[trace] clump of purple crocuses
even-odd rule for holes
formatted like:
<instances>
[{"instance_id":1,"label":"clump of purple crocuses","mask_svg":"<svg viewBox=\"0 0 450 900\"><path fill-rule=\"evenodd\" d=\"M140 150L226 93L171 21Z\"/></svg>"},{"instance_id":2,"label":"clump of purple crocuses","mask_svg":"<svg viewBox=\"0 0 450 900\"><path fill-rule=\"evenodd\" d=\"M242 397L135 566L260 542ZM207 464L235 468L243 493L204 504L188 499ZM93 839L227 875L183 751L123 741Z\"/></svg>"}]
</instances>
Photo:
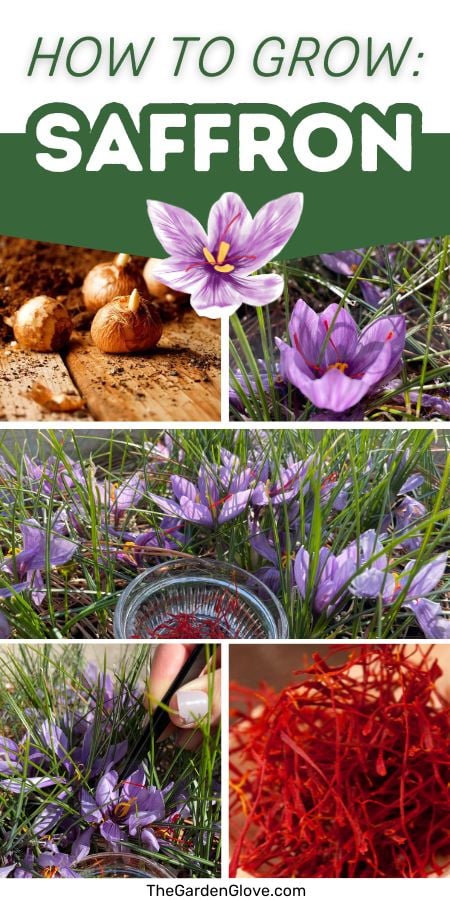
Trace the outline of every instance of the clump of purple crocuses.
<instances>
[{"instance_id":1,"label":"clump of purple crocuses","mask_svg":"<svg viewBox=\"0 0 450 900\"><path fill-rule=\"evenodd\" d=\"M449 290L440 273L448 268L448 251L445 242L426 240L365 249L345 250L288 262L284 268L290 280L283 301L271 307L263 322L249 313L238 322L232 319L233 338L229 398L232 417L256 420L305 420L346 421L450 418L450 379L448 322Z\"/></svg>"},{"instance_id":2,"label":"clump of purple crocuses","mask_svg":"<svg viewBox=\"0 0 450 900\"><path fill-rule=\"evenodd\" d=\"M112 617L121 592L135 576L167 560L183 556L235 564L259 577L281 602L288 614L292 638L337 633L347 637L351 620L356 617L358 633L365 633L375 619L406 636L435 636L447 628L448 569L442 564L449 544L445 482L440 489L439 474L430 475L430 461L415 446L416 437L375 431L313 434L270 430L260 431L186 433L175 431L146 441L132 466L128 460L121 473L86 464L78 486L72 478L68 494L65 472L78 472L76 460L59 461L53 479L50 462L29 461L25 471L26 492L53 483L53 492L21 522L15 521L14 538L6 530L0 585L0 635L3 639L26 635L30 615L34 636L112 636ZM418 593L403 581L413 566L413 576L438 558L437 582ZM442 510L436 519L431 550L427 545L435 495L439 497ZM315 317L320 340L328 332ZM335 317L346 330L348 319ZM426 444L426 433L419 439Z\"/></svg>"},{"instance_id":3,"label":"clump of purple crocuses","mask_svg":"<svg viewBox=\"0 0 450 900\"><path fill-rule=\"evenodd\" d=\"M64 664L55 661L51 667L52 679L47 678L48 663L41 648L36 653L42 664L41 671L30 668L30 657L7 665L9 683L14 685L15 703L0 708L0 793L2 797L2 816L0 822L0 877L83 878L82 862L88 855L120 851L126 846L129 851L149 861L154 856L175 875L179 867L188 868L196 846L195 808L190 798L188 773L194 795L199 789L196 783L196 750L181 756L170 740L153 747L149 738L148 754L131 774L123 775L138 732L145 727L144 683L137 680L136 663L127 659L114 676L98 669L92 663L79 670L80 660L74 651L66 651ZM35 704L22 691L31 675L34 681ZM0 678L4 681L6 670L4 657L0 662ZM206 804L217 805L217 796L205 798ZM203 871L197 857L193 868ZM17 820L17 799L21 799Z\"/></svg>"}]
</instances>

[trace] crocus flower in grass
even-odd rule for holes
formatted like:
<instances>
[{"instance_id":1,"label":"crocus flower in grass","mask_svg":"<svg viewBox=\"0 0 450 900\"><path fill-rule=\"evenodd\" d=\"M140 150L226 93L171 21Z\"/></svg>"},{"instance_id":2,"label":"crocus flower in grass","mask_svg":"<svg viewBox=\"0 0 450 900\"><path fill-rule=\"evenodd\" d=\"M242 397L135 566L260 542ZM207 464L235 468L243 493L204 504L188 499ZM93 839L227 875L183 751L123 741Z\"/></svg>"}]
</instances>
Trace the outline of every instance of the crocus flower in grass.
<instances>
[{"instance_id":1,"label":"crocus flower in grass","mask_svg":"<svg viewBox=\"0 0 450 900\"><path fill-rule=\"evenodd\" d=\"M12 574L16 571L20 578L26 578L20 589L31 588L34 603L39 607L45 598L45 591L42 573L47 564L54 567L64 565L72 558L77 548L75 543L58 533L51 533L48 538L47 530L34 519L28 519L20 525L23 541L23 549L12 557L5 559L2 569ZM16 589L20 588L16 584Z\"/></svg>"},{"instance_id":2,"label":"crocus flower in grass","mask_svg":"<svg viewBox=\"0 0 450 900\"><path fill-rule=\"evenodd\" d=\"M360 250L339 251L335 253L327 254L320 254L320 258L323 264L331 271L337 274L341 274L347 276L352 276L360 265L364 256L364 249L358 249Z\"/></svg>"},{"instance_id":3,"label":"crocus flower in grass","mask_svg":"<svg viewBox=\"0 0 450 900\"><path fill-rule=\"evenodd\" d=\"M307 479L315 458L311 455L305 460L298 460L290 459L286 467L274 468L273 477L264 481L259 481L252 493L251 501L253 506L277 505L286 503L298 497L300 490L304 493L307 488Z\"/></svg>"},{"instance_id":4,"label":"crocus flower in grass","mask_svg":"<svg viewBox=\"0 0 450 900\"><path fill-rule=\"evenodd\" d=\"M85 789L81 789L81 811L87 822L98 825L102 837L113 847L129 835L134 836L139 833L143 843L158 851L159 844L150 827L153 823L163 820L165 815L165 805L163 793L154 786L145 787L145 772L141 766L137 771L130 775L126 781L120 784L117 772L113 770L105 774L99 781L93 798Z\"/></svg>"},{"instance_id":5,"label":"crocus flower in grass","mask_svg":"<svg viewBox=\"0 0 450 900\"><path fill-rule=\"evenodd\" d=\"M4 866L0 866L0 878L7 878L10 874L14 873L13 878L28 879L33 877L34 853L29 847L25 851L20 863L14 863ZM1 857L0 862L2 862Z\"/></svg>"},{"instance_id":6,"label":"crocus flower in grass","mask_svg":"<svg viewBox=\"0 0 450 900\"><path fill-rule=\"evenodd\" d=\"M294 564L294 575L301 600L310 599L314 613L331 615L337 605L343 598L343 593L356 571L369 561L371 557L375 555L382 550L382 546L373 530L369 530L361 535L358 540L353 542L336 556L328 547L322 547L315 562L305 547L301 547L296 556ZM367 570L377 579L379 571L383 576L387 558L383 556L380 560L375 560L372 567Z\"/></svg>"},{"instance_id":7,"label":"crocus flower in grass","mask_svg":"<svg viewBox=\"0 0 450 900\"><path fill-rule=\"evenodd\" d=\"M359 333L356 323L346 310L333 303L318 315L302 300L298 300L294 308L289 325L290 345L280 339L276 339L281 355L281 372L284 378L296 386L316 407L340 413L354 406L368 393L394 374L400 365L405 342L406 322L402 316L380 317L368 325Z\"/></svg>"},{"instance_id":8,"label":"crocus flower in grass","mask_svg":"<svg viewBox=\"0 0 450 900\"><path fill-rule=\"evenodd\" d=\"M278 594L282 581L280 569L280 562L283 569L289 568L291 576L290 582L292 582L292 571L295 555L293 551L296 541L297 524L291 526L288 534L283 527L284 515L280 515L276 530L276 540L273 530L263 529L258 521L254 520L250 522L250 545L262 558L268 561L269 565L264 565L255 572L256 576L274 592Z\"/></svg>"},{"instance_id":9,"label":"crocus flower in grass","mask_svg":"<svg viewBox=\"0 0 450 900\"><path fill-rule=\"evenodd\" d=\"M366 597L376 597L381 596L385 605L390 605L395 602L400 593L404 592L402 606L413 613L426 638L441 638L450 636L450 621L445 618L440 604L427 598L426 595L434 591L444 575L447 561L447 553L442 553L426 564L411 578L411 572L416 563L413 559L407 564L400 575L383 571L380 566L378 579L371 577L371 569L364 571L352 582L351 591L359 596ZM380 564L381 558L376 562Z\"/></svg>"},{"instance_id":10,"label":"crocus flower in grass","mask_svg":"<svg viewBox=\"0 0 450 900\"><path fill-rule=\"evenodd\" d=\"M47 878L61 877L64 878L76 878L81 877L74 868L79 862L89 855L92 832L92 827L82 832L74 842L70 854L60 852L56 844L49 842L47 849L37 857L37 862L42 870L42 877Z\"/></svg>"},{"instance_id":11,"label":"crocus flower in grass","mask_svg":"<svg viewBox=\"0 0 450 900\"><path fill-rule=\"evenodd\" d=\"M219 466L209 465L208 468L200 465L198 483L194 483L181 476L173 475L170 479L175 500L150 493L150 498L167 514L201 525L212 527L223 524L235 518L245 510L249 502L252 491L251 483L254 476L252 469L248 468L235 469L234 462Z\"/></svg>"},{"instance_id":12,"label":"crocus flower in grass","mask_svg":"<svg viewBox=\"0 0 450 900\"><path fill-rule=\"evenodd\" d=\"M222 314L231 315L244 302L253 306L262 306L278 298L283 291L284 279L276 274L252 274L276 256L291 237L298 224L302 210L303 195L299 193L288 194L275 199L263 206L253 218L240 196L232 192L223 194L210 210L206 232L196 218L184 209L157 201L148 200L148 213L156 236L170 257L160 262L154 274L170 287L191 294L191 304L199 315L216 318Z\"/></svg>"},{"instance_id":13,"label":"crocus flower in grass","mask_svg":"<svg viewBox=\"0 0 450 900\"><path fill-rule=\"evenodd\" d=\"M285 389L285 385L279 371L279 367L276 363L272 368L270 380L266 363L261 359L257 359L257 365L261 384L259 388L256 378L250 369L244 373L238 370L231 370L233 376L245 397L250 397L254 394L258 399L261 388L265 395L269 393L271 380L275 389L279 392ZM245 408L243 404L241 395L233 385L230 377L229 392L229 402L235 406L239 411L243 412Z\"/></svg>"}]
</instances>

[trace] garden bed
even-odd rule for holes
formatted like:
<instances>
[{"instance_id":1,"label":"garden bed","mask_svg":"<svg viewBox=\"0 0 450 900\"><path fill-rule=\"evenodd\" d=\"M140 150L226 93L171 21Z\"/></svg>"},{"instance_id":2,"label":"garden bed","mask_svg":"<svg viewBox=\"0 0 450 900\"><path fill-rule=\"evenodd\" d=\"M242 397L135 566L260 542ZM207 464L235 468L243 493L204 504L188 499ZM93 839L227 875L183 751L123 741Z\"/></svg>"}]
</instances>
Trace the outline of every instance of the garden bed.
<instances>
[{"instance_id":1,"label":"garden bed","mask_svg":"<svg viewBox=\"0 0 450 900\"><path fill-rule=\"evenodd\" d=\"M117 616L122 592L156 565L161 576L179 560L183 579L177 582L188 606L175 611L183 615L177 637L217 636L217 628L227 629L227 637L270 637L329 638L446 637L449 633L450 457L446 431L178 431L159 435L113 431L102 439L83 437L79 432L41 432L28 450L22 438L4 440L1 447L0 540L1 550L0 610L3 637L93 638L132 637L141 633L133 625L131 633L118 634L112 620ZM204 568L219 588L212 586L205 612L204 597L189 593L186 565L194 565L195 589L204 582ZM158 619L147 622L148 637L171 636ZM210 636L200 629L199 616L209 615L216 629ZM159 606L167 601L164 585L158 580ZM174 607L167 607L173 625Z\"/></svg>"}]
</instances>

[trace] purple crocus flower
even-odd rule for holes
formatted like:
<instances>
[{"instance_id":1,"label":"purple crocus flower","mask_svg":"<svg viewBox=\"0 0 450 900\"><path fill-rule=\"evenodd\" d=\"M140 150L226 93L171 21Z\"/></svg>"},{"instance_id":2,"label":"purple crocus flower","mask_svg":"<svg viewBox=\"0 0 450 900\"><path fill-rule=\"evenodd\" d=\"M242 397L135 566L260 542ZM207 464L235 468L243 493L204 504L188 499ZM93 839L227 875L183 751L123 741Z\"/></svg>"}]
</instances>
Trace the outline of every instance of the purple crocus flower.
<instances>
[{"instance_id":1,"label":"purple crocus flower","mask_svg":"<svg viewBox=\"0 0 450 900\"><path fill-rule=\"evenodd\" d=\"M414 615L425 637L433 639L450 639L450 619L443 615L442 608L440 603L426 598L419 598L407 602L406 606Z\"/></svg>"},{"instance_id":2,"label":"purple crocus flower","mask_svg":"<svg viewBox=\"0 0 450 900\"><path fill-rule=\"evenodd\" d=\"M320 258L323 264L331 271L337 274L341 274L347 276L353 276L361 263L364 255L364 249L357 250L341 251L335 253L327 254L320 254Z\"/></svg>"},{"instance_id":3,"label":"purple crocus flower","mask_svg":"<svg viewBox=\"0 0 450 900\"><path fill-rule=\"evenodd\" d=\"M180 463L184 461L185 452L174 440L169 432L164 432L160 440L154 443L150 442L144 443L144 449L148 452L150 459L149 467L151 471L159 468L160 464L164 464L173 458Z\"/></svg>"},{"instance_id":4,"label":"purple crocus flower","mask_svg":"<svg viewBox=\"0 0 450 900\"><path fill-rule=\"evenodd\" d=\"M34 519L28 519L20 525L23 541L23 549L12 557L5 559L2 569L13 574L16 570L20 578L27 579L20 589L27 587L31 589L33 602L39 607L46 595L42 573L47 563L52 566L61 566L68 562L73 556L77 548L75 543L57 533L50 533L48 551L47 555L47 530Z\"/></svg>"},{"instance_id":5,"label":"purple crocus flower","mask_svg":"<svg viewBox=\"0 0 450 900\"><path fill-rule=\"evenodd\" d=\"M334 273L350 277L352 277L360 265L364 255L364 250L358 250L342 251L332 254L321 254L320 258L323 264ZM376 309L386 297L389 296L389 291L380 287L372 281L364 280L361 273L359 285L363 298L366 303Z\"/></svg>"},{"instance_id":6,"label":"purple crocus flower","mask_svg":"<svg viewBox=\"0 0 450 900\"><path fill-rule=\"evenodd\" d=\"M1 866L0 869L0 878L7 878L16 868L16 863L13 863L13 864L5 866Z\"/></svg>"},{"instance_id":7,"label":"purple crocus flower","mask_svg":"<svg viewBox=\"0 0 450 900\"><path fill-rule=\"evenodd\" d=\"M164 818L165 814L165 805L163 793L154 786L146 788L144 771L141 766L120 788L118 772L112 770L100 778L93 798L85 789L81 789L81 811L88 822L98 825L102 837L113 847L122 840L127 833L134 836L143 829L150 830L149 825Z\"/></svg>"},{"instance_id":8,"label":"purple crocus flower","mask_svg":"<svg viewBox=\"0 0 450 900\"><path fill-rule=\"evenodd\" d=\"M283 527L284 521L284 513L280 517L280 524L275 525L278 542L278 546L272 530L263 530L260 524L257 520L250 521L250 546L264 559L270 563L258 569L254 574L275 593L279 591L282 581L280 566L284 569L289 568L290 574L289 583L292 584L294 555L293 550L296 543L297 526L291 523L288 534ZM296 504L296 514L291 520L298 517L298 508Z\"/></svg>"},{"instance_id":9,"label":"purple crocus flower","mask_svg":"<svg viewBox=\"0 0 450 900\"><path fill-rule=\"evenodd\" d=\"M14 878L27 879L34 877L32 873L34 862L34 856L31 849L27 848L20 863L14 863L0 867L0 878L7 878L10 874L14 872Z\"/></svg>"},{"instance_id":10,"label":"purple crocus flower","mask_svg":"<svg viewBox=\"0 0 450 900\"><path fill-rule=\"evenodd\" d=\"M385 556L380 558L375 562L378 567L378 577L374 579L371 568L367 569L354 579L351 585L351 591L359 596L373 598L381 596L386 606L394 603L399 595L404 592L402 606L411 611L415 616L426 637L431 638L446 636L449 630L449 624L442 615L440 604L429 600L425 595L433 591L444 575L447 561L447 553L442 553L426 564L411 578L411 572L415 565L415 561L411 560L406 566L401 575L394 574L387 572L387 560Z\"/></svg>"},{"instance_id":11,"label":"purple crocus flower","mask_svg":"<svg viewBox=\"0 0 450 900\"><path fill-rule=\"evenodd\" d=\"M433 414L442 418L450 419L450 400L435 394L422 393L421 398L421 407L428 410ZM409 398L412 403L417 403L419 396L419 391L411 391L409 394Z\"/></svg>"},{"instance_id":12,"label":"purple crocus flower","mask_svg":"<svg viewBox=\"0 0 450 900\"><path fill-rule=\"evenodd\" d=\"M400 591L406 591L404 596L403 605L413 613L427 638L434 638L448 636L450 623L441 615L442 611L440 604L429 600L426 595L432 592L444 576L447 562L447 553L443 552L427 563L411 578L410 573L415 565L414 559L408 562L400 577L397 577L395 587L391 595L384 594L383 598L386 603L393 603Z\"/></svg>"},{"instance_id":13,"label":"purple crocus flower","mask_svg":"<svg viewBox=\"0 0 450 900\"><path fill-rule=\"evenodd\" d=\"M196 218L184 209L157 201L148 201L148 212L155 234L169 255L168 259L161 261L155 273L168 287L191 294L191 304L198 314L212 318L234 313L243 302L255 306L265 305L281 296L284 284L283 278L275 273L252 275L277 255L290 238L298 224L302 210L303 195L299 193L288 194L273 200L263 206L253 218L240 196L232 192L223 194L210 210L206 232Z\"/></svg>"},{"instance_id":14,"label":"purple crocus flower","mask_svg":"<svg viewBox=\"0 0 450 900\"><path fill-rule=\"evenodd\" d=\"M57 777L48 777L42 771L45 758L42 752L31 745L28 750L27 757L27 771L25 772L23 767L24 749L23 743L18 743L12 739L0 735L0 788L13 793L28 793L63 783L64 779ZM36 771L40 774L32 774Z\"/></svg>"},{"instance_id":15,"label":"purple crocus flower","mask_svg":"<svg viewBox=\"0 0 450 900\"><path fill-rule=\"evenodd\" d=\"M312 596L313 613L320 614L324 612L329 616L343 597L343 591L359 568L365 565L371 558L383 549L374 530L370 530L360 535L359 539L353 542L338 555L333 554L329 548L323 546L319 551L315 571L313 572L313 561L305 547L301 547L296 556L294 564L294 575L300 597L305 600ZM372 578L378 578L378 572L384 569L387 561L385 556L379 560L375 560L372 567L367 570Z\"/></svg>"},{"instance_id":16,"label":"purple crocus flower","mask_svg":"<svg viewBox=\"0 0 450 900\"><path fill-rule=\"evenodd\" d=\"M379 307L384 300L389 296L389 291L380 287L372 281L361 280L359 285L363 298L367 304L374 308Z\"/></svg>"},{"instance_id":17,"label":"purple crocus flower","mask_svg":"<svg viewBox=\"0 0 450 900\"><path fill-rule=\"evenodd\" d=\"M286 503L298 497L301 487L303 494L308 487L305 483L313 463L314 458L311 454L306 460L299 460L289 459L287 467L279 467L275 472L275 478L259 481L252 493L251 501L253 506L258 507L270 504L275 505Z\"/></svg>"},{"instance_id":18,"label":"purple crocus flower","mask_svg":"<svg viewBox=\"0 0 450 900\"><path fill-rule=\"evenodd\" d=\"M39 484L41 492L47 496L51 496L54 491L56 486L62 494L67 494L69 489L75 487L79 484L85 484L86 480L82 465L66 456L68 466L62 461L52 456L44 463L31 459L28 455L24 455L24 463L27 475L34 488Z\"/></svg>"},{"instance_id":19,"label":"purple crocus flower","mask_svg":"<svg viewBox=\"0 0 450 900\"><path fill-rule=\"evenodd\" d=\"M402 315L379 318L368 325L359 333L355 322L348 312L334 304L329 305L322 313L317 314L302 300L298 300L294 308L289 325L290 345L276 337L281 355L281 371L284 378L296 386L316 407L339 413L349 409L359 402L363 396L377 387L386 379L394 374L400 364L405 341L406 323Z\"/></svg>"},{"instance_id":20,"label":"purple crocus flower","mask_svg":"<svg viewBox=\"0 0 450 900\"><path fill-rule=\"evenodd\" d=\"M394 508L392 512L392 517L387 516L384 520L383 527L387 528L392 520L394 532L399 539L397 547L401 547L405 550L414 550L420 548L423 538L419 535L408 538L402 538L403 534L413 527L415 522L425 516L427 511L425 506L418 500L406 494L401 497L400 501Z\"/></svg>"},{"instance_id":21,"label":"purple crocus flower","mask_svg":"<svg viewBox=\"0 0 450 900\"><path fill-rule=\"evenodd\" d=\"M76 864L89 855L91 838L93 829L89 828L80 833L80 834L73 844L70 854L60 852L54 843L50 843L47 850L40 854L37 859L37 863L43 870L43 878L50 878L58 877L67 878L78 878L82 876L73 869Z\"/></svg>"},{"instance_id":22,"label":"purple crocus flower","mask_svg":"<svg viewBox=\"0 0 450 900\"><path fill-rule=\"evenodd\" d=\"M251 469L233 468L233 464L214 466L210 464L208 468L200 465L197 485L182 476L174 475L170 479L175 500L150 493L150 497L165 513L194 523L211 527L223 524L237 517L247 507L252 491L250 484L254 475Z\"/></svg>"},{"instance_id":23,"label":"purple crocus flower","mask_svg":"<svg viewBox=\"0 0 450 900\"><path fill-rule=\"evenodd\" d=\"M244 374L241 371L231 370L235 380L239 385L243 394L247 397L254 395L259 396L259 387L255 377L250 370ZM269 393L270 382L266 363L261 359L256 360L260 376L261 385L265 394ZM230 378L229 389L229 402L239 411L244 413L245 410L240 393L234 388ZM271 378L275 389L279 392L285 389L285 385L279 371L279 365L274 363L271 373Z\"/></svg>"},{"instance_id":24,"label":"purple crocus flower","mask_svg":"<svg viewBox=\"0 0 450 900\"><path fill-rule=\"evenodd\" d=\"M132 507L136 507L143 497L145 489L145 480L142 474L139 472L125 478L122 483L112 484L108 481L103 482L100 487L105 504L117 519Z\"/></svg>"}]
</instances>

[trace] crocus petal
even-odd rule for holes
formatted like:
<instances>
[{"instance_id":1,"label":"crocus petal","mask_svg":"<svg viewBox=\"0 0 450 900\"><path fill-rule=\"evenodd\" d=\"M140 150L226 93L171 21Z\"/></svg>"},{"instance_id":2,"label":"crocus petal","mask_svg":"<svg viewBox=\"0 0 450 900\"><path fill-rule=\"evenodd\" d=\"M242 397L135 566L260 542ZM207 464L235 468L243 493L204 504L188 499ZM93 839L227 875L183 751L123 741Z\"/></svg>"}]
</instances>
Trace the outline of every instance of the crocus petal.
<instances>
[{"instance_id":1,"label":"crocus petal","mask_svg":"<svg viewBox=\"0 0 450 900\"><path fill-rule=\"evenodd\" d=\"M420 598L403 603L403 605L413 613L417 621L423 632L425 637L433 639L446 639L450 638L450 619L446 618L442 615L442 609L440 604L425 598Z\"/></svg>"},{"instance_id":2,"label":"crocus petal","mask_svg":"<svg viewBox=\"0 0 450 900\"><path fill-rule=\"evenodd\" d=\"M211 253L216 254L222 240L230 245L229 253L234 262L236 257L249 252L253 252L249 247L249 235L253 220L244 202L238 194L231 192L226 192L212 205L208 219L208 241L207 246ZM252 271L256 268L253 264Z\"/></svg>"},{"instance_id":3,"label":"crocus petal","mask_svg":"<svg viewBox=\"0 0 450 900\"><path fill-rule=\"evenodd\" d=\"M388 295L388 291L382 289L372 282L362 280L360 283L360 288L363 298L367 304L376 309L380 304Z\"/></svg>"},{"instance_id":4,"label":"crocus petal","mask_svg":"<svg viewBox=\"0 0 450 900\"><path fill-rule=\"evenodd\" d=\"M117 793L118 773L114 770L112 770L101 777L96 789L95 797L98 807L102 808L112 802L117 801L118 791Z\"/></svg>"},{"instance_id":5,"label":"crocus petal","mask_svg":"<svg viewBox=\"0 0 450 900\"><path fill-rule=\"evenodd\" d=\"M303 547L301 547L296 555L294 563L294 577L301 597L306 598L306 588L308 577L310 559L308 551Z\"/></svg>"},{"instance_id":6,"label":"crocus petal","mask_svg":"<svg viewBox=\"0 0 450 900\"><path fill-rule=\"evenodd\" d=\"M313 361L319 363L325 368L337 362L347 362L355 353L358 340L358 332L356 324L349 312L344 307L340 308L338 304L330 304L319 316L319 323L323 324L325 334L323 342L324 349L320 348L319 357Z\"/></svg>"},{"instance_id":7,"label":"crocus petal","mask_svg":"<svg viewBox=\"0 0 450 900\"><path fill-rule=\"evenodd\" d=\"M90 846L93 829L89 828L81 832L72 845L70 856L72 863L78 862L86 857L90 851Z\"/></svg>"},{"instance_id":8,"label":"crocus petal","mask_svg":"<svg viewBox=\"0 0 450 900\"><path fill-rule=\"evenodd\" d=\"M164 284L173 289L179 291L186 293L193 293L196 285L201 285L208 277L211 267L204 258L195 261L191 258L183 258L171 256L166 259L159 261L154 270L154 276Z\"/></svg>"},{"instance_id":9,"label":"crocus petal","mask_svg":"<svg viewBox=\"0 0 450 900\"><path fill-rule=\"evenodd\" d=\"M321 378L311 378L300 371L296 364L295 351L285 345L283 352L282 363L283 373L318 409L327 409L337 413L344 412L357 404L362 397L366 394L370 387L363 378L359 379L351 379L338 369L329 369Z\"/></svg>"},{"instance_id":10,"label":"crocus petal","mask_svg":"<svg viewBox=\"0 0 450 900\"><path fill-rule=\"evenodd\" d=\"M53 778L37 776L21 779L0 779L0 787L14 793L29 793L36 790L40 790L44 788L52 786L58 783L64 783L62 778Z\"/></svg>"},{"instance_id":11,"label":"crocus petal","mask_svg":"<svg viewBox=\"0 0 450 900\"><path fill-rule=\"evenodd\" d=\"M109 843L113 845L120 842L121 838L121 834L119 826L110 820L107 820L100 825L100 832L103 838Z\"/></svg>"},{"instance_id":12,"label":"crocus petal","mask_svg":"<svg viewBox=\"0 0 450 900\"><path fill-rule=\"evenodd\" d=\"M352 276L361 263L364 254L364 250L353 250L349 251L341 251L331 254L320 254L320 258L323 264L331 271L337 274L342 274L348 276Z\"/></svg>"},{"instance_id":13,"label":"crocus petal","mask_svg":"<svg viewBox=\"0 0 450 900\"><path fill-rule=\"evenodd\" d=\"M178 518L182 515L182 511L180 505L174 501L164 497L159 496L149 492L148 496L158 507L166 513L174 516Z\"/></svg>"},{"instance_id":14,"label":"crocus petal","mask_svg":"<svg viewBox=\"0 0 450 900\"><path fill-rule=\"evenodd\" d=\"M203 504L195 502L186 497L181 497L180 502L181 516L188 521L199 524L213 525L213 517L210 509Z\"/></svg>"},{"instance_id":15,"label":"crocus petal","mask_svg":"<svg viewBox=\"0 0 450 900\"><path fill-rule=\"evenodd\" d=\"M288 327L292 348L297 350L303 364L303 368L299 360L297 364L308 374L310 374L317 363L326 334L325 326L323 320L304 300L299 299L294 306Z\"/></svg>"},{"instance_id":16,"label":"crocus petal","mask_svg":"<svg viewBox=\"0 0 450 900\"><path fill-rule=\"evenodd\" d=\"M150 849L157 851L160 849L160 845L156 837L151 829L144 828L141 833L141 839L144 845Z\"/></svg>"},{"instance_id":17,"label":"crocus petal","mask_svg":"<svg viewBox=\"0 0 450 900\"><path fill-rule=\"evenodd\" d=\"M79 878L84 877L77 873L69 866L60 866L59 873L62 878Z\"/></svg>"},{"instance_id":18,"label":"crocus petal","mask_svg":"<svg viewBox=\"0 0 450 900\"><path fill-rule=\"evenodd\" d=\"M82 787L80 794L80 805L82 814L87 822L101 822L103 818L102 814L98 807L97 801Z\"/></svg>"},{"instance_id":19,"label":"crocus petal","mask_svg":"<svg viewBox=\"0 0 450 900\"><path fill-rule=\"evenodd\" d=\"M178 501L182 495L194 501L196 500L197 492L196 486L190 481L184 477L176 475L172 475L171 478L171 485L174 494Z\"/></svg>"},{"instance_id":20,"label":"crocus petal","mask_svg":"<svg viewBox=\"0 0 450 900\"><path fill-rule=\"evenodd\" d=\"M0 867L0 878L6 878L12 872L13 872L16 867L16 864L12 864L12 865L4 867Z\"/></svg>"},{"instance_id":21,"label":"crocus petal","mask_svg":"<svg viewBox=\"0 0 450 900\"><path fill-rule=\"evenodd\" d=\"M218 519L219 524L222 524L235 518L247 507L251 493L251 489L238 492L233 495L223 503Z\"/></svg>"},{"instance_id":22,"label":"crocus petal","mask_svg":"<svg viewBox=\"0 0 450 900\"><path fill-rule=\"evenodd\" d=\"M214 473L210 471L205 466L200 466L198 478L198 488L199 498L197 498L200 502L209 507L210 506L216 504L219 499L219 489L216 478ZM190 499L196 500L196 498L194 497Z\"/></svg>"},{"instance_id":23,"label":"crocus petal","mask_svg":"<svg viewBox=\"0 0 450 900\"><path fill-rule=\"evenodd\" d=\"M235 290L232 279L226 275L219 275L210 267L212 272L192 286L191 291L191 305L198 314L209 318L216 318L221 315L231 315L238 309L242 302L242 298Z\"/></svg>"},{"instance_id":24,"label":"crocus petal","mask_svg":"<svg viewBox=\"0 0 450 900\"><path fill-rule=\"evenodd\" d=\"M407 589L407 599L414 599L433 591L436 586L443 576L445 572L447 560L447 553L442 553L425 565L422 568L413 578ZM409 579L409 574L404 574L399 583L403 589L408 583Z\"/></svg>"},{"instance_id":25,"label":"crocus petal","mask_svg":"<svg viewBox=\"0 0 450 900\"><path fill-rule=\"evenodd\" d=\"M248 261L244 260L239 265L239 273L248 274L260 268L278 255L281 250L292 236L299 222L303 207L303 193L291 193L279 197L269 202L259 209L248 232L248 242L246 252L256 258Z\"/></svg>"},{"instance_id":26,"label":"crocus petal","mask_svg":"<svg viewBox=\"0 0 450 900\"><path fill-rule=\"evenodd\" d=\"M280 298L283 292L284 286L284 278L274 273L268 274L243 276L235 275L233 272L230 277L237 300L241 303L245 303L251 306L263 306Z\"/></svg>"},{"instance_id":27,"label":"crocus petal","mask_svg":"<svg viewBox=\"0 0 450 900\"><path fill-rule=\"evenodd\" d=\"M125 782L121 794L121 799L128 799L136 797L137 795L145 784L146 779L144 770L141 765L137 770L130 775Z\"/></svg>"},{"instance_id":28,"label":"crocus petal","mask_svg":"<svg viewBox=\"0 0 450 900\"><path fill-rule=\"evenodd\" d=\"M417 473L415 473L408 478L404 483L399 491L400 494L407 494L421 486L424 482L424 476Z\"/></svg>"},{"instance_id":29,"label":"crocus petal","mask_svg":"<svg viewBox=\"0 0 450 900\"><path fill-rule=\"evenodd\" d=\"M355 577L350 585L350 592L356 596L363 598L373 598L381 596L391 597L395 589L395 580L394 576L379 569L374 566L368 568Z\"/></svg>"},{"instance_id":30,"label":"crocus petal","mask_svg":"<svg viewBox=\"0 0 450 900\"><path fill-rule=\"evenodd\" d=\"M147 204L147 210L155 235L168 254L175 257L197 258L203 260L203 249L207 244L207 236L202 226L194 216L183 208L159 201L149 200Z\"/></svg>"},{"instance_id":31,"label":"crocus petal","mask_svg":"<svg viewBox=\"0 0 450 900\"><path fill-rule=\"evenodd\" d=\"M353 362L353 366L366 372L373 367L379 354L389 352L389 362L385 364L385 369L381 377L385 379L393 375L400 363L405 344L406 332L406 319L402 316L392 316L378 319L364 328L359 338L357 356Z\"/></svg>"}]
</instances>

